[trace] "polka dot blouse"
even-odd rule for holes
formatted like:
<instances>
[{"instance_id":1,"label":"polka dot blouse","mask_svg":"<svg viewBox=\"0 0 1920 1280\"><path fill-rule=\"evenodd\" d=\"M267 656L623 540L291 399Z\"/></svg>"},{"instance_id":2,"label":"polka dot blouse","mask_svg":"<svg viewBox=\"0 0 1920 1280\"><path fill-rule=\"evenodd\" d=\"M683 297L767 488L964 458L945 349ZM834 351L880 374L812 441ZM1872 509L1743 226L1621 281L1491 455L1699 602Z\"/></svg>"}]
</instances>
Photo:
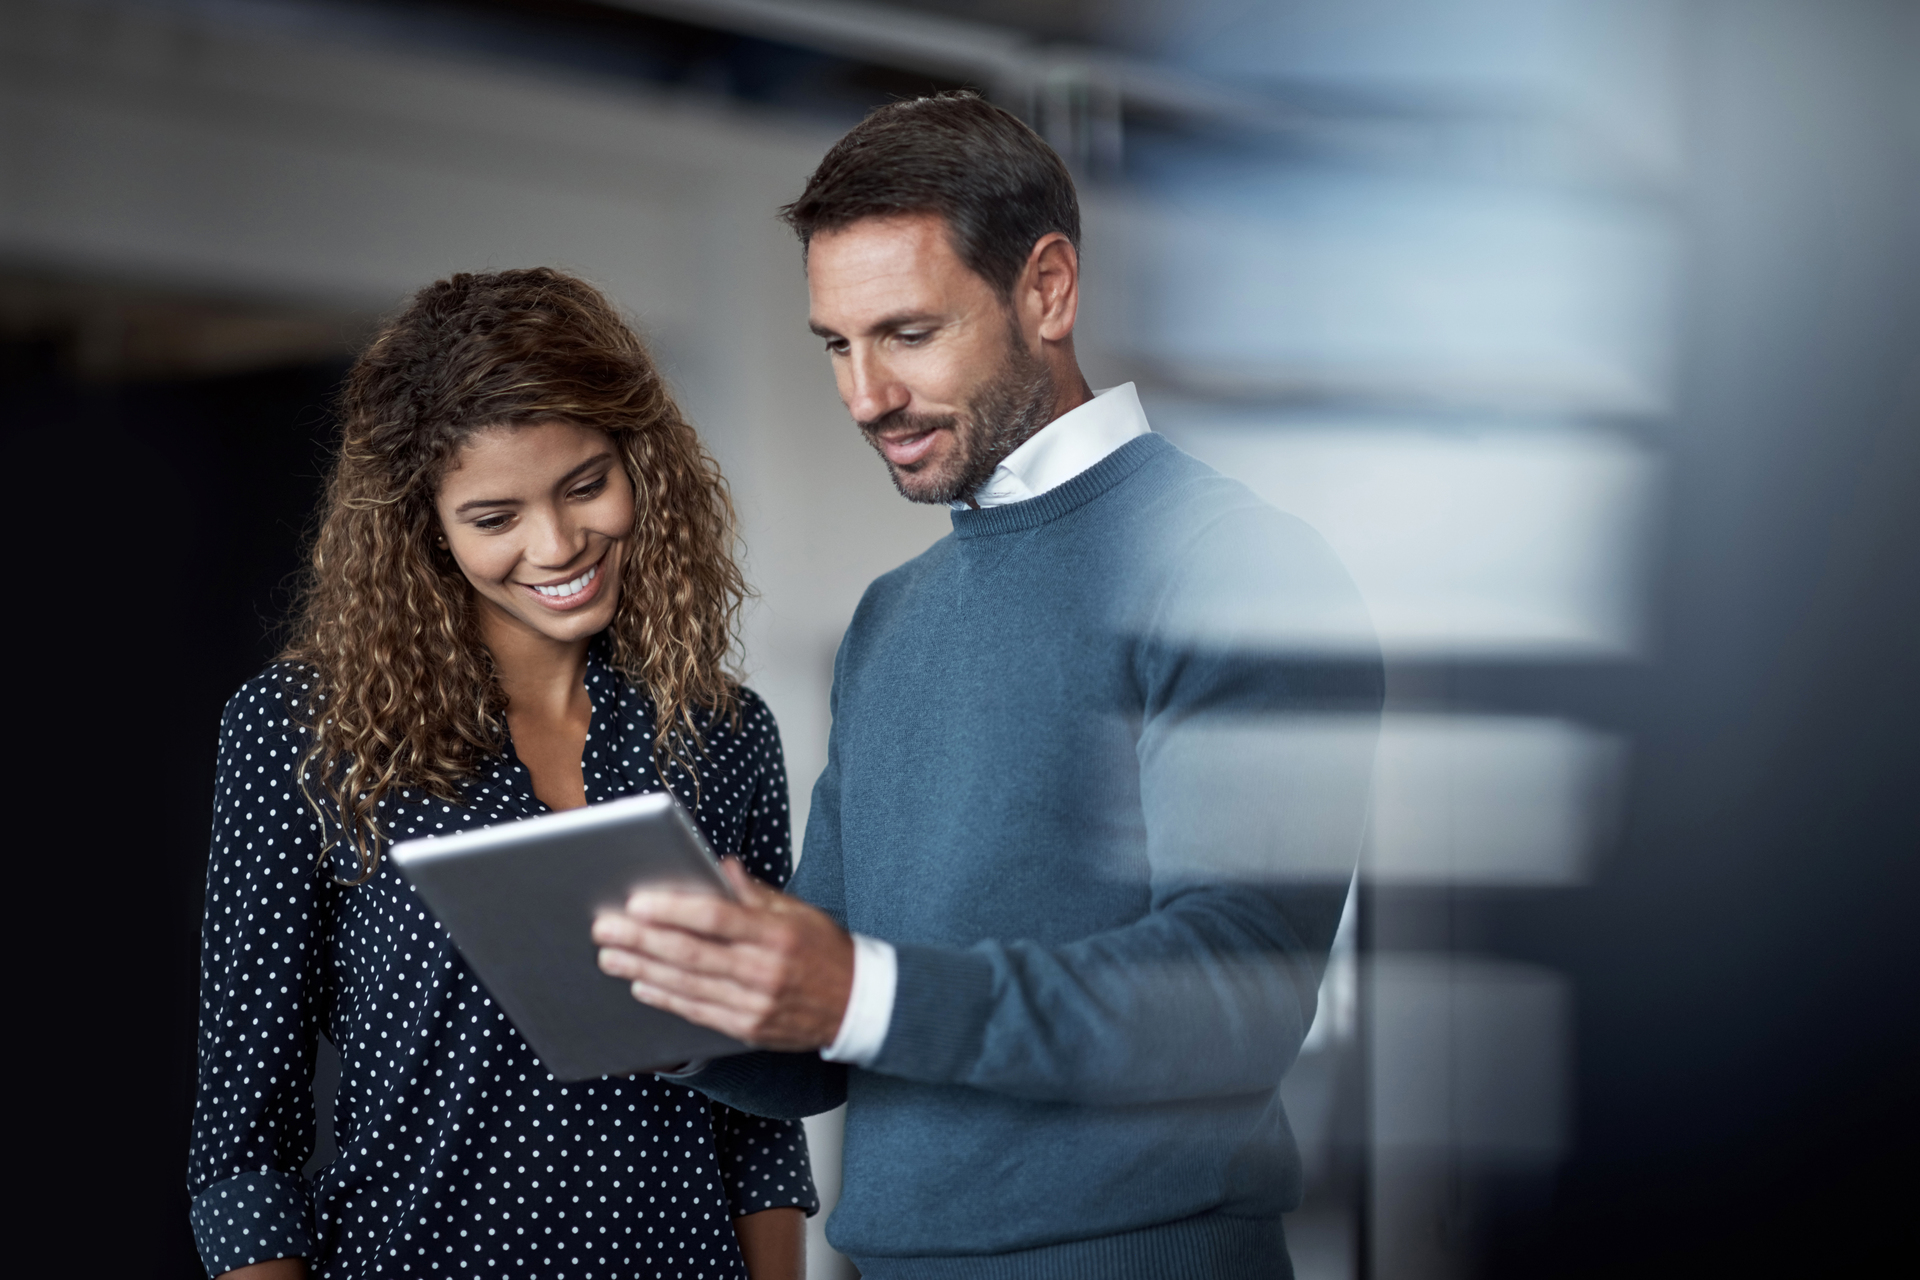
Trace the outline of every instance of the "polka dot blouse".
<instances>
[{"instance_id":1,"label":"polka dot blouse","mask_svg":"<svg viewBox=\"0 0 1920 1280\"><path fill-rule=\"evenodd\" d=\"M386 859L366 885L339 887L317 864L322 835L294 776L309 739L294 717L311 681L304 669L282 663L241 687L222 719L204 932L198 1093L190 1161L193 1230L210 1274L277 1257L306 1256L319 1277L541 1276L547 1280L702 1280L745 1276L731 1219L774 1206L818 1210L800 1126L745 1115L654 1076L557 1083L494 1004L411 887ZM791 866L787 788L777 730L764 702L744 691L740 728L710 724L695 816L714 849L739 855L761 879L784 885ZM662 787L651 762L652 704L606 665L596 645L586 681L595 708L582 762L589 804ZM397 839L489 825L546 812L512 749L483 767L459 806L404 790L382 804L381 828ZM301 1173L314 1148L312 1082L317 1036L326 1034L343 1060L333 1118L338 1155L310 1179ZM353 855L335 851L330 869L355 875ZM693 789L676 771L673 790L686 800Z\"/></svg>"}]
</instances>

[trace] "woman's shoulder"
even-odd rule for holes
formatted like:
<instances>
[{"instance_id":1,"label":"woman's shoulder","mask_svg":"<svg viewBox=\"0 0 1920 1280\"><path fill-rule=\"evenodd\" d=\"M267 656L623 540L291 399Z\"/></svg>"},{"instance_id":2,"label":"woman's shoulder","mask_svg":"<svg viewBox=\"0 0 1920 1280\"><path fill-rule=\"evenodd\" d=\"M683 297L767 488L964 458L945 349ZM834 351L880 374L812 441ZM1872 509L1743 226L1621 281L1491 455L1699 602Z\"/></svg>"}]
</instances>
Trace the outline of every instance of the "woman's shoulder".
<instances>
[{"instance_id":1,"label":"woman's shoulder","mask_svg":"<svg viewBox=\"0 0 1920 1280\"><path fill-rule=\"evenodd\" d=\"M745 683L734 686L742 729L752 726L762 731L777 734L777 729L772 711L760 694Z\"/></svg>"},{"instance_id":2,"label":"woman's shoulder","mask_svg":"<svg viewBox=\"0 0 1920 1280\"><path fill-rule=\"evenodd\" d=\"M734 706L708 713L702 732L718 732L733 736L752 746L776 752L780 749L779 731L771 709L762 697L748 685L734 685Z\"/></svg>"},{"instance_id":3,"label":"woman's shoulder","mask_svg":"<svg viewBox=\"0 0 1920 1280\"><path fill-rule=\"evenodd\" d=\"M277 660L241 685L227 702L222 725L229 730L261 729L303 730L317 695L320 683L319 673L310 665L299 661Z\"/></svg>"},{"instance_id":4,"label":"woman's shoulder","mask_svg":"<svg viewBox=\"0 0 1920 1280\"><path fill-rule=\"evenodd\" d=\"M782 759L782 744L773 713L763 698L754 690L744 685L734 685L730 705L698 708L692 716L701 743L700 754L711 760L728 759L748 765L756 776L771 762Z\"/></svg>"}]
</instances>

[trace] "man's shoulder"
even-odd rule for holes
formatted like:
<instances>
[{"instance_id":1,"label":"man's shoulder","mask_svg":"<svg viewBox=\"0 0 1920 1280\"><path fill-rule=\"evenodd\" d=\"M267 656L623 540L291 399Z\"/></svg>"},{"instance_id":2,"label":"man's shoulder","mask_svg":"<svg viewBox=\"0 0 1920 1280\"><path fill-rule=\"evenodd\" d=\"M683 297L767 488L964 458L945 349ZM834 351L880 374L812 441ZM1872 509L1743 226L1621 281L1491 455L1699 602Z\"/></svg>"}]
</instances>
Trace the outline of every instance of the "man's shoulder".
<instances>
[{"instance_id":1,"label":"man's shoulder","mask_svg":"<svg viewBox=\"0 0 1920 1280\"><path fill-rule=\"evenodd\" d=\"M1151 545L1171 567L1194 557L1211 558L1228 549L1255 543L1270 548L1289 548L1298 553L1320 555L1326 548L1318 533L1303 520L1272 505L1239 480L1228 477L1167 441L1136 472L1137 492L1119 491L1121 517L1137 542Z\"/></svg>"},{"instance_id":2,"label":"man's shoulder","mask_svg":"<svg viewBox=\"0 0 1920 1280\"><path fill-rule=\"evenodd\" d=\"M1351 575L1332 546L1310 523L1269 503L1250 488L1170 445L1152 459L1157 476L1149 477L1128 527L1135 613L1127 620L1131 627L1185 643L1272 651L1305 650L1370 655L1377 651L1371 619Z\"/></svg>"}]
</instances>

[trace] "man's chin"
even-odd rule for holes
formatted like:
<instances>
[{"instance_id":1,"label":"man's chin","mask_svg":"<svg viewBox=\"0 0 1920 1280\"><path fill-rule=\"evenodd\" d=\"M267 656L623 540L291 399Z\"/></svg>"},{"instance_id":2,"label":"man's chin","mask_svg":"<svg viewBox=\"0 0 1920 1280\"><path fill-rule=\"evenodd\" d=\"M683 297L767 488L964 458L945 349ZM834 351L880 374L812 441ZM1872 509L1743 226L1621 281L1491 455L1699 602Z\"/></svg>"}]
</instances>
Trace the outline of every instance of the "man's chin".
<instances>
[{"instance_id":1,"label":"man's chin","mask_svg":"<svg viewBox=\"0 0 1920 1280\"><path fill-rule=\"evenodd\" d=\"M925 469L909 472L896 467L889 463L888 468L890 476L898 492L912 502L933 505L945 505L960 497L954 475Z\"/></svg>"}]
</instances>

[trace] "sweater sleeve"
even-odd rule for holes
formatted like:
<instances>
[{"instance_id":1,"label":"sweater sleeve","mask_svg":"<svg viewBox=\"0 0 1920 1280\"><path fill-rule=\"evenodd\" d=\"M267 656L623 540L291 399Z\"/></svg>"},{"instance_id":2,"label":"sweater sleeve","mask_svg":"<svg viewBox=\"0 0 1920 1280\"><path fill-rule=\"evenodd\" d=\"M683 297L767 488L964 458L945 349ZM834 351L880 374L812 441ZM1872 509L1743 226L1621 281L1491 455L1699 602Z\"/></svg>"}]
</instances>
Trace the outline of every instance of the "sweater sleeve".
<instances>
[{"instance_id":1,"label":"sweater sleeve","mask_svg":"<svg viewBox=\"0 0 1920 1280\"><path fill-rule=\"evenodd\" d=\"M321 835L296 783L305 737L292 721L284 682L294 674L281 668L247 683L226 706L220 733L203 936L197 1095L190 1154L191 1219L202 1259L212 1275L268 1259L312 1256L315 1246L312 1203L300 1171L313 1150L312 1067L326 999L323 955L329 892L316 865Z\"/></svg>"},{"instance_id":2,"label":"sweater sleeve","mask_svg":"<svg viewBox=\"0 0 1920 1280\"><path fill-rule=\"evenodd\" d=\"M1383 680L1358 595L1329 550L1306 526L1263 508L1216 521L1177 565L1132 650L1141 699L1137 755L1149 881L1148 910L1137 921L1062 945L994 939L963 947L897 943L898 977L893 1021L873 1070L920 1082L963 1085L1027 1099L1094 1104L1148 1103L1269 1092L1290 1066L1313 1016L1317 988L1363 833ZM1301 640L1343 634L1343 653Z\"/></svg>"}]
</instances>

